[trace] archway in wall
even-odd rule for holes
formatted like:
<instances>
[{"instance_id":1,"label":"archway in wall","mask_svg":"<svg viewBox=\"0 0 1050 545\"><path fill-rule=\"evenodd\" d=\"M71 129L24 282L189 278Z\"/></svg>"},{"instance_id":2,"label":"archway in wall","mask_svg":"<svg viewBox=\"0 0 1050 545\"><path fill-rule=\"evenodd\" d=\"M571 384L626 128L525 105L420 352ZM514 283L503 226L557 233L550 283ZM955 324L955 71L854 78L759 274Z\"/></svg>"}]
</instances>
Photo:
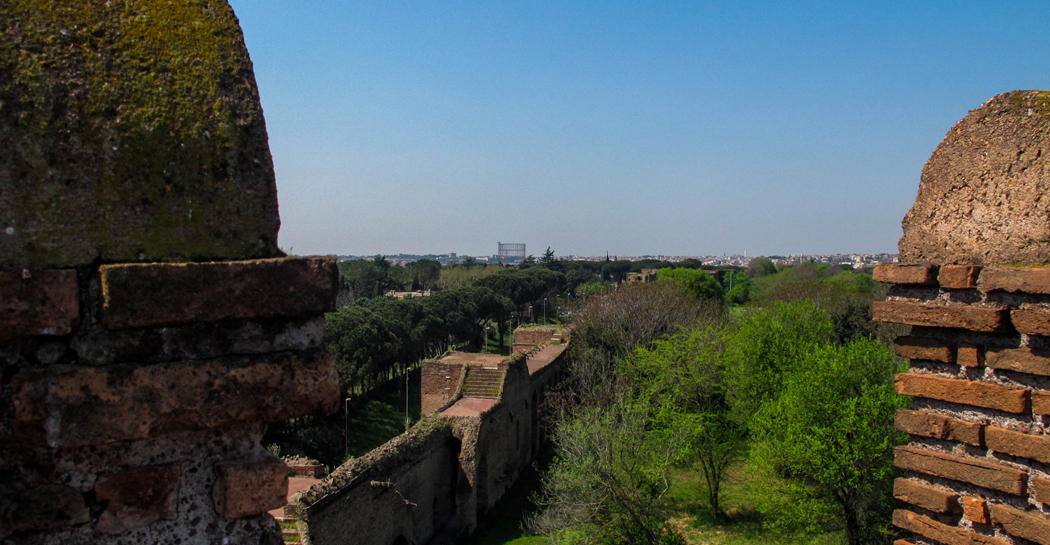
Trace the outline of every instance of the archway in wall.
<instances>
[{"instance_id":1,"label":"archway in wall","mask_svg":"<svg viewBox=\"0 0 1050 545\"><path fill-rule=\"evenodd\" d=\"M398 536L392 543L391 545L410 545L410 543L408 539L403 536Z\"/></svg>"},{"instance_id":2,"label":"archway in wall","mask_svg":"<svg viewBox=\"0 0 1050 545\"><path fill-rule=\"evenodd\" d=\"M434 499L434 517L435 533L447 528L455 528L457 524L457 492L459 487L461 470L459 458L462 447L462 441L455 437L450 437L445 444L447 458L445 470L446 488L442 489L444 493Z\"/></svg>"}]
</instances>

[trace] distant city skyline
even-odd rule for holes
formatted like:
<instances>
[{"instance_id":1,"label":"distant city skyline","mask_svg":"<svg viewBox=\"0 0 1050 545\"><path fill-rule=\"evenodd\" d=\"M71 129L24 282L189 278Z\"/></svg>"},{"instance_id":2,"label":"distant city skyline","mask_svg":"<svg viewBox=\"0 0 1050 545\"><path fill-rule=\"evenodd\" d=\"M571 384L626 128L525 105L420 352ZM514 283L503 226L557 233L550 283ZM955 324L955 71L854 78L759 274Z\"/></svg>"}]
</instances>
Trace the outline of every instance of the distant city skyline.
<instances>
[{"instance_id":1,"label":"distant city skyline","mask_svg":"<svg viewBox=\"0 0 1050 545\"><path fill-rule=\"evenodd\" d=\"M371 255L392 252L454 251L474 255L493 254L496 240L513 240L566 255L618 255L894 253L902 218L914 200L923 163L956 121L994 95L1016 89L1050 88L1050 58L1037 52L1050 50L1050 15L1042 2L768 2L435 3L401 4L318 1L232 0L252 56L268 127L282 212L281 248L301 254Z\"/></svg>"}]
</instances>

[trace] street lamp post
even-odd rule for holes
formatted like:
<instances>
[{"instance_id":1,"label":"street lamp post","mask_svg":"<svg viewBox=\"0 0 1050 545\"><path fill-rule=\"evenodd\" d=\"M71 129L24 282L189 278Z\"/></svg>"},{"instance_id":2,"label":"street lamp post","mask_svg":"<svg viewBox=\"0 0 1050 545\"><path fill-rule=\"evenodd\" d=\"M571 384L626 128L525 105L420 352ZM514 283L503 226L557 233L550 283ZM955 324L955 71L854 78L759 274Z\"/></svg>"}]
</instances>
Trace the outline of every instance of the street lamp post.
<instances>
[{"instance_id":1,"label":"street lamp post","mask_svg":"<svg viewBox=\"0 0 1050 545\"><path fill-rule=\"evenodd\" d=\"M346 398L344 402L344 461L348 456L348 405L352 398Z\"/></svg>"}]
</instances>

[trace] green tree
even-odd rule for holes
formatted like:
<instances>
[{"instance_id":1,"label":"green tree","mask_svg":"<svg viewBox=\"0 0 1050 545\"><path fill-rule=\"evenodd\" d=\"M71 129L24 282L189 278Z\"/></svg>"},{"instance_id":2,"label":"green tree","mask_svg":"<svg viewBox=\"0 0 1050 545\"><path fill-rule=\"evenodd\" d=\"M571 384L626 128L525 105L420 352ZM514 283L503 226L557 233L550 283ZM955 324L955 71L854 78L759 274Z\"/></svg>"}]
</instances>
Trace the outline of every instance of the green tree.
<instances>
[{"instance_id":1,"label":"green tree","mask_svg":"<svg viewBox=\"0 0 1050 545\"><path fill-rule=\"evenodd\" d=\"M682 286L689 293L695 297L717 301L722 301L724 297L723 289L711 274L704 270L679 268L680 269L662 268L657 273L657 279L672 281Z\"/></svg>"},{"instance_id":2,"label":"green tree","mask_svg":"<svg viewBox=\"0 0 1050 545\"><path fill-rule=\"evenodd\" d=\"M834 339L833 324L824 312L811 302L801 301L793 303L777 303L764 307L750 309L746 316L726 332L725 343L727 396L738 422L746 424L763 403L778 396L786 374L798 367L807 354Z\"/></svg>"},{"instance_id":3,"label":"green tree","mask_svg":"<svg viewBox=\"0 0 1050 545\"><path fill-rule=\"evenodd\" d=\"M894 429L895 410L906 406L907 399L894 393L893 376L904 368L887 345L862 337L844 345L827 344L805 353L800 364L784 375L784 385L779 396L766 402L752 420L752 462L767 474L788 480L792 487L766 486L775 508L768 509L770 516L782 522L806 524L811 521L807 513L816 511L807 506L807 500L826 500L837 506L850 545L890 541L884 532L889 522L893 478L897 473L893 465L893 447L907 442L907 436Z\"/></svg>"},{"instance_id":4,"label":"green tree","mask_svg":"<svg viewBox=\"0 0 1050 545\"><path fill-rule=\"evenodd\" d=\"M543 478L543 489L536 502L544 509L528 523L530 530L545 535L556 543L611 545L625 544L684 545L684 539L668 525L663 497L669 486L668 473L676 456L681 439L664 431L649 430L646 410L624 400L605 410L587 408L571 420L559 423L554 438L557 456L551 468Z\"/></svg>"},{"instance_id":5,"label":"green tree","mask_svg":"<svg viewBox=\"0 0 1050 545\"><path fill-rule=\"evenodd\" d=\"M421 259L408 264L405 268L412 280L413 289L430 290L440 277L442 267L440 263L436 261L427 259ZM469 265L464 266L469 267Z\"/></svg>"},{"instance_id":6,"label":"green tree","mask_svg":"<svg viewBox=\"0 0 1050 545\"><path fill-rule=\"evenodd\" d=\"M757 257L750 260L746 268L746 275L750 278L756 278L771 275L777 273L777 267L770 259L762 257Z\"/></svg>"},{"instance_id":7,"label":"green tree","mask_svg":"<svg viewBox=\"0 0 1050 545\"><path fill-rule=\"evenodd\" d=\"M680 461L694 465L703 476L712 516L718 520L724 516L720 501L721 489L730 465L739 457L746 429L732 420L725 394L724 370L721 341L723 334L721 325L705 324L655 342L652 348L638 350L624 362L623 373L634 382L640 398L651 408L653 425L661 429L676 430L675 434L687 438L682 443Z\"/></svg>"}]
</instances>

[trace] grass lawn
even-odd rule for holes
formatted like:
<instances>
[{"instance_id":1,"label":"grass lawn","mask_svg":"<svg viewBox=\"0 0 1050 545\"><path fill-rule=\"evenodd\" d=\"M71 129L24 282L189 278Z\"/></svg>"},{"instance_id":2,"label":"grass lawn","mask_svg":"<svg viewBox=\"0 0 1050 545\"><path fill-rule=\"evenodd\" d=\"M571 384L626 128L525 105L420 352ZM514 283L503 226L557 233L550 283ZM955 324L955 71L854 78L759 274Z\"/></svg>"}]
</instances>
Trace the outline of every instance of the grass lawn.
<instances>
[{"instance_id":1,"label":"grass lawn","mask_svg":"<svg viewBox=\"0 0 1050 545\"><path fill-rule=\"evenodd\" d=\"M700 472L688 470L676 470L672 477L672 486L667 496L675 508L670 522L683 534L691 545L839 545L846 542L842 531L802 537L796 536L782 536L763 528L761 516L749 501L746 489L747 477L741 465L731 468L727 481L723 486L722 504L728 516L726 521L715 521L708 511L706 489Z\"/></svg>"}]
</instances>

